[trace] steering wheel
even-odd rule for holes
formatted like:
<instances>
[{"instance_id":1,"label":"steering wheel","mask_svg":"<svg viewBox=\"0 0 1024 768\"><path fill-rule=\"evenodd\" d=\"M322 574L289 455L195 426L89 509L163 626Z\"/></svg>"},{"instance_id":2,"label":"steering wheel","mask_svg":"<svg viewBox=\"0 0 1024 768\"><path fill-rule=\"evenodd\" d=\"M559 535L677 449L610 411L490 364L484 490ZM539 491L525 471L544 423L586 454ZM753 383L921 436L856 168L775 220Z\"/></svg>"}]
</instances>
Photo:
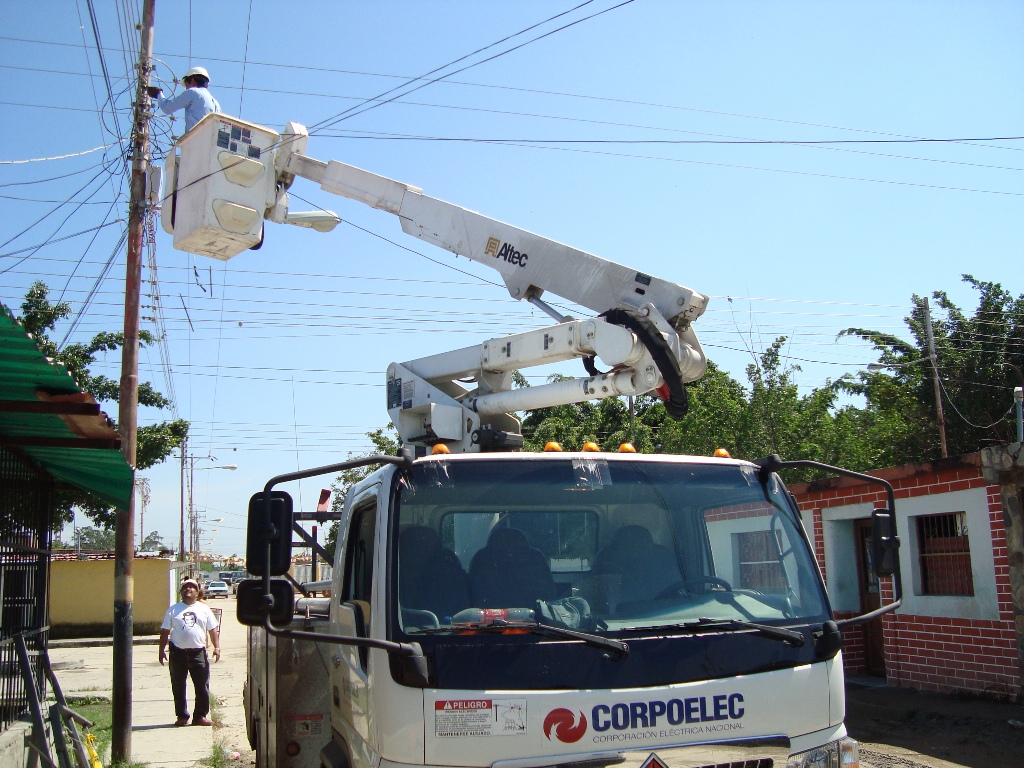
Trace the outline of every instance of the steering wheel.
<instances>
[{"instance_id":1,"label":"steering wheel","mask_svg":"<svg viewBox=\"0 0 1024 768\"><path fill-rule=\"evenodd\" d=\"M717 576L707 575L690 581L686 583L686 587L695 591L700 588L700 592L705 593L713 591L721 591L732 592L733 588L727 581ZM714 589L707 589L708 585Z\"/></svg>"},{"instance_id":2,"label":"steering wheel","mask_svg":"<svg viewBox=\"0 0 1024 768\"><path fill-rule=\"evenodd\" d=\"M681 597L687 595L687 584L682 581L678 581L659 592L653 599L657 600L661 600Z\"/></svg>"}]
</instances>

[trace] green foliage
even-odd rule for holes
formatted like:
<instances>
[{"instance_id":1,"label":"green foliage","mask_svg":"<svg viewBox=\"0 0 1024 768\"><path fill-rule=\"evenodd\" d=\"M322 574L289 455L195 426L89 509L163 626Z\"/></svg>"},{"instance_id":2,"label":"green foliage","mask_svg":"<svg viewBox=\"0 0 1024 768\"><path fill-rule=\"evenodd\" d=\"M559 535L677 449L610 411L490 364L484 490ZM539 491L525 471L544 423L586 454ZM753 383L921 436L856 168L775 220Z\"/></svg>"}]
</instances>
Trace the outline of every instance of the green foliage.
<instances>
[{"instance_id":1,"label":"green foliage","mask_svg":"<svg viewBox=\"0 0 1024 768\"><path fill-rule=\"evenodd\" d=\"M343 509L347 493L355 485L379 467L367 466L343 471L330 486L333 492L331 505L333 513L340 514ZM399 439L393 426L390 422L386 427L366 433L375 449L365 454L349 453L349 460L375 455L396 455L400 446ZM324 547L329 552L333 563L338 533L338 524L334 523L328 530L325 538Z\"/></svg>"},{"instance_id":2,"label":"green foliage","mask_svg":"<svg viewBox=\"0 0 1024 768\"><path fill-rule=\"evenodd\" d=\"M140 547L140 550L147 551L159 551L170 548L156 530L146 535Z\"/></svg>"},{"instance_id":3,"label":"green foliage","mask_svg":"<svg viewBox=\"0 0 1024 768\"><path fill-rule=\"evenodd\" d=\"M78 539L78 547L83 550L110 550L114 548L115 542L115 532L111 530L87 526L78 529L77 533Z\"/></svg>"},{"instance_id":4,"label":"green foliage","mask_svg":"<svg viewBox=\"0 0 1024 768\"><path fill-rule=\"evenodd\" d=\"M579 450L587 439L596 441L603 450L613 450L627 437L640 452L709 455L718 447L726 448L735 458L754 459L774 452L786 459L810 459L859 471L933 459L940 456L933 380L930 365L919 362L928 356L924 298L914 295L912 312L906 319L911 340L869 329L851 328L842 334L859 336L875 346L888 372L848 375L801 395L793 377L801 369L785 360L785 337L777 339L747 369L745 387L709 362L706 376L688 387L690 410L681 421L670 420L656 397L636 397L632 420L624 401L615 399L542 409L528 414L522 422L527 450L542 450L546 441L558 441L565 450ZM977 310L969 317L940 290L931 295L942 317L932 317L943 392L949 455L973 452L988 445L1015 441L1011 390L1024 382L1019 370L1024 371L1024 296L1014 297L997 283L984 282L967 275L962 278L979 293ZM865 406L839 405L840 393L864 396ZM811 472L789 472L788 480L808 479Z\"/></svg>"},{"instance_id":5,"label":"green foliage","mask_svg":"<svg viewBox=\"0 0 1024 768\"><path fill-rule=\"evenodd\" d=\"M215 739L212 744L210 756L202 759L198 762L205 768L227 768L231 763L229 756L230 750L223 739ZM215 699L211 698L211 704ZM216 727L217 721L213 721Z\"/></svg>"},{"instance_id":6,"label":"green foliage","mask_svg":"<svg viewBox=\"0 0 1024 768\"><path fill-rule=\"evenodd\" d=\"M1015 298L997 283L980 281L967 274L962 279L979 293L977 307L970 318L942 291L935 291L931 296L946 318L932 314L932 326L943 394L948 451L950 455L973 452L988 445L1015 442L1015 426L1012 411L1012 389L1024 384L1014 367L1024 370L1024 295ZM872 438L883 445L886 465L934 459L940 456L932 365L921 360L928 357L925 299L914 294L912 312L905 320L914 342L908 342L883 332L860 328L848 328L843 334L858 336L870 342L879 353L879 362L892 367L884 372L845 377L840 383L847 391L864 395L871 416Z\"/></svg>"},{"instance_id":7,"label":"green foliage","mask_svg":"<svg viewBox=\"0 0 1024 768\"><path fill-rule=\"evenodd\" d=\"M67 697L67 703L69 708L92 722L93 726L87 730L97 739L93 746L99 756L104 755L112 737L112 703L107 697L89 696L75 697ZM83 728L79 725L79 732L83 734ZM70 737L68 741L70 747Z\"/></svg>"},{"instance_id":8,"label":"green foliage","mask_svg":"<svg viewBox=\"0 0 1024 768\"><path fill-rule=\"evenodd\" d=\"M124 343L123 333L100 332L87 343L68 344L62 351L48 336L56 324L72 314L72 307L65 302L50 303L48 296L49 288L41 281L36 281L29 289L22 304L20 320L45 355L64 365L83 389L101 402L117 402L119 398L119 384L106 376L90 374L90 368L100 355L117 351ZM188 434L189 422L179 419L138 427L137 432L136 470L144 470L162 462L179 446ZM56 494L55 528L59 528L73 519L73 508L78 507L96 524L105 528L113 528L116 512L103 502L77 489L61 489ZM138 402L140 406L164 409L171 403L148 383L140 382L138 389ZM157 341L150 332L140 330L140 346Z\"/></svg>"},{"instance_id":9,"label":"green foliage","mask_svg":"<svg viewBox=\"0 0 1024 768\"><path fill-rule=\"evenodd\" d=\"M837 393L830 383L801 397L792 377L800 368L783 363L784 338L779 338L746 370L749 388L745 388L710 362L705 377L688 387L689 411L682 420L670 420L660 399L647 395L635 398L632 420L626 402L618 398L531 411L522 421L527 450L542 450L546 441L555 440L566 450L579 450L587 439L597 442L602 451L615 451L622 442L631 442L638 451L710 456L718 448L726 448L734 458L755 459L775 452L786 458L804 458L860 469L871 468L864 462L869 454L861 437L860 413L850 407L835 412ZM810 472L791 473L791 479L804 479Z\"/></svg>"}]
</instances>

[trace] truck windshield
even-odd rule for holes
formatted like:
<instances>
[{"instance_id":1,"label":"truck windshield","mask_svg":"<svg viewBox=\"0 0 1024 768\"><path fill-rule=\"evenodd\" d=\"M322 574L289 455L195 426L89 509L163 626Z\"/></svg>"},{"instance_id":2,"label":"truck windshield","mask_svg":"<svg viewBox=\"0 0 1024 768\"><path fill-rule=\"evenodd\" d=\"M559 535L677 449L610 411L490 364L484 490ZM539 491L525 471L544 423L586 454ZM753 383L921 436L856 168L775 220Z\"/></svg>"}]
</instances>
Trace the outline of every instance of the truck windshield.
<instances>
[{"instance_id":1,"label":"truck windshield","mask_svg":"<svg viewBox=\"0 0 1024 768\"><path fill-rule=\"evenodd\" d=\"M764 484L750 465L571 457L558 458L427 461L415 465L410 479L401 481L397 509L398 562L392 578L397 585L400 625L405 634L459 632L496 624L513 632L528 621L596 633L652 630L702 619L735 620L787 626L829 619L819 575L781 483L773 475Z\"/></svg>"}]
</instances>

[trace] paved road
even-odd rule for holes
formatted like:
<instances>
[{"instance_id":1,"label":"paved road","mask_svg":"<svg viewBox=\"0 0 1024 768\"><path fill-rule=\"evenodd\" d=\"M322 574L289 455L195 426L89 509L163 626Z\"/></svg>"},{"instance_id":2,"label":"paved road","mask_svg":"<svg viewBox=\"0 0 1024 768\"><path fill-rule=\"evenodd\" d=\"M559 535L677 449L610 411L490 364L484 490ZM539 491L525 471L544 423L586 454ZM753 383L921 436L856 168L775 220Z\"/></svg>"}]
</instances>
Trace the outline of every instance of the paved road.
<instances>
[{"instance_id":1,"label":"paved road","mask_svg":"<svg viewBox=\"0 0 1024 768\"><path fill-rule=\"evenodd\" d=\"M211 694L216 700L216 719L223 724L218 728L192 727L176 728L167 667L159 664L156 638L137 638L133 651L133 688L132 759L152 767L189 768L199 761L210 757L216 742L218 747L243 752L240 765L248 765L252 759L245 736L242 690L246 672L247 629L235 620L235 603L233 598L210 600L210 608L222 608L222 658L212 669ZM50 658L65 696L95 695L109 697L112 689L112 649L110 645L84 647L80 646L51 648ZM191 706L192 696L189 683L189 701Z\"/></svg>"}]
</instances>

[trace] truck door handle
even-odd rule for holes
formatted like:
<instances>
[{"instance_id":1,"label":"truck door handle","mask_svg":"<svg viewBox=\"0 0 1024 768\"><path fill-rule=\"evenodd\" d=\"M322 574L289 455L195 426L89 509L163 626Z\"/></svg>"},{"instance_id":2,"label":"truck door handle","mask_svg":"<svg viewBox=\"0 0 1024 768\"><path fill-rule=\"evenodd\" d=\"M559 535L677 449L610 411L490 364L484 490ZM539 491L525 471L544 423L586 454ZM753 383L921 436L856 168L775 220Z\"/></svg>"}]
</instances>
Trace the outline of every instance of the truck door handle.
<instances>
[{"instance_id":1,"label":"truck door handle","mask_svg":"<svg viewBox=\"0 0 1024 768\"><path fill-rule=\"evenodd\" d=\"M335 668L340 666L342 662L342 658L340 655L334 654L331 656L331 660Z\"/></svg>"}]
</instances>

